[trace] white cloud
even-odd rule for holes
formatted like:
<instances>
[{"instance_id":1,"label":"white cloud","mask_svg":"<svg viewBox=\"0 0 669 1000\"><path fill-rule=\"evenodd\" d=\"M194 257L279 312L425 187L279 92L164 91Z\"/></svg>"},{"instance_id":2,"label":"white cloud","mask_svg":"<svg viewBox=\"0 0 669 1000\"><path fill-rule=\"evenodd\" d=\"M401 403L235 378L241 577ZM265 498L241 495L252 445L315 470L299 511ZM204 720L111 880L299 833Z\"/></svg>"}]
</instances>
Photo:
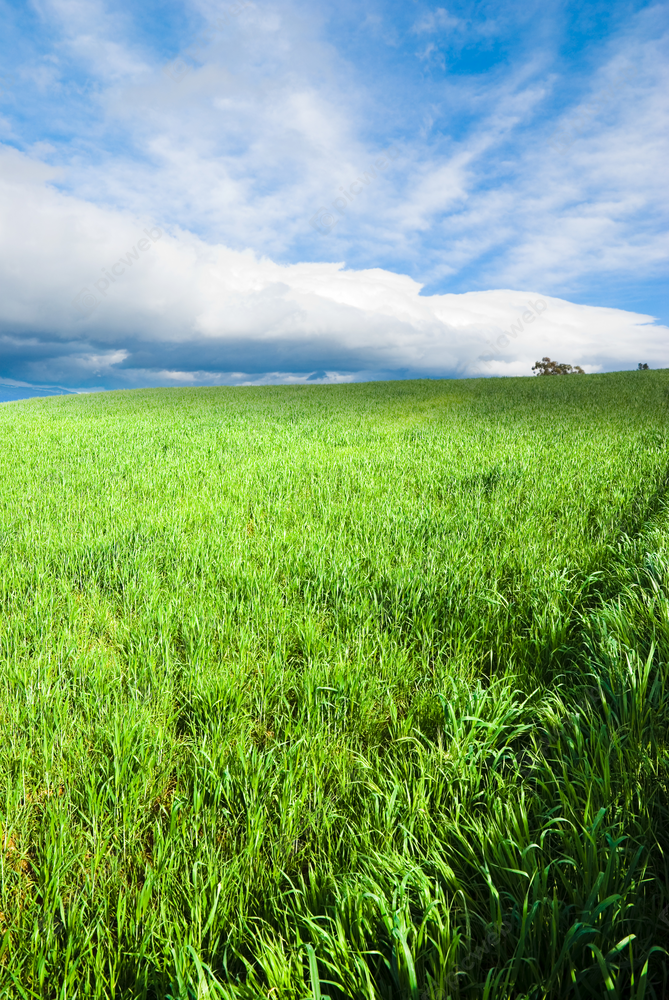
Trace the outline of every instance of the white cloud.
<instances>
[{"instance_id":1,"label":"white cloud","mask_svg":"<svg viewBox=\"0 0 669 1000\"><path fill-rule=\"evenodd\" d=\"M127 38L131 22L129 17L118 8L112 7L103 0L39 0L36 4L44 22L55 27L60 36L58 47L63 55L67 54L84 64L93 76L109 81L126 79L146 70L146 64L135 47L128 44Z\"/></svg>"},{"instance_id":2,"label":"white cloud","mask_svg":"<svg viewBox=\"0 0 669 1000\"><path fill-rule=\"evenodd\" d=\"M7 148L0 157L0 235L2 348L10 376L17 379L84 386L102 378L114 385L199 383L208 381L303 380L312 370L323 370L329 380L364 372L446 375L474 373L478 357L488 358L490 374L530 374L531 364L544 355L588 367L628 368L643 360L655 367L669 365L667 328L652 325L652 317L617 310L578 305L534 291L501 290L425 296L413 278L381 269L345 270L340 262L279 264L266 257L206 242L179 228L159 236L151 221L97 206L55 190L48 183L49 169ZM97 298L94 309L83 295L83 288Z\"/></svg>"},{"instance_id":3,"label":"white cloud","mask_svg":"<svg viewBox=\"0 0 669 1000\"><path fill-rule=\"evenodd\" d=\"M648 316L572 305L564 299L584 296L597 283L657 278L669 257L666 95L669 91L665 30L651 8L631 16L623 38L612 38L599 54L600 66L579 90L546 66L540 43L523 62L488 73L446 76L419 107L383 103L383 80L371 82L323 37L317 9L298 16L289 1L247 7L209 42L183 77L162 72L162 59L133 33L132 13L118 14L102 0L38 0L45 23L55 28L54 53L42 59L39 86L64 97L49 142L24 144L30 156L6 149L0 158L2 229L0 237L2 346L7 371L20 380L123 384L304 380L312 369L332 380L376 372L465 373L482 353L494 374L526 374L542 354L595 369L667 364L664 328L653 327ZM428 33L471 39L483 26L461 22L440 6L415 22L421 46L434 45ZM391 142L394 134L401 154L337 214L336 201ZM156 223L166 232L102 292L94 285ZM75 109L71 146L57 137L73 113L67 102L67 68L77 64L94 81ZM549 307L494 356L496 340L540 294ZM541 291L481 291L460 295L420 295L421 282L465 281L477 287ZM198 0L188 9L193 25L217 20L214 0ZM332 230L309 225L322 206L340 220ZM91 314L71 303L86 288L99 299ZM610 92L610 83L628 66L639 70L629 85ZM556 129L575 139L562 151L554 146ZM18 145L22 126L18 117L6 130ZM184 28L182 50L198 37ZM57 172L40 162L41 157L62 164ZM554 106L570 105L553 121Z\"/></svg>"},{"instance_id":4,"label":"white cloud","mask_svg":"<svg viewBox=\"0 0 669 1000\"><path fill-rule=\"evenodd\" d=\"M399 118L322 35L317 12L299 15L289 2L246 7L202 49L202 57L183 78L170 78L152 54L129 41L128 17L118 17L99 0L42 0L46 13L63 28L63 46L88 66L76 39L92 39L99 83L90 104L99 115L71 152L60 151L59 162L71 161L59 182L81 198L197 231L205 240L286 260L337 258L364 265L370 262L409 271L420 281L433 282L471 268L478 286L540 287L559 295L580 292L591 275L655 274L667 260L666 223L669 206L663 178L667 157L666 98L669 88L664 31L647 10L631 17L624 39L614 39L602 53L603 64L556 122L549 110L573 84L546 70L540 45L521 63L498 73L445 76L438 100L433 89L419 113ZM335 229L321 237L308 224L321 205L331 210L340 188L356 178L400 130L406 127L401 160L348 208ZM575 116L629 66L639 68L638 76L590 115L573 145L559 156L549 143L556 127L568 129ZM422 31L463 25L440 6L417 21ZM213 3L195 4L205 24L217 21ZM453 112L473 121L449 137ZM416 135L415 120L430 121L425 131ZM184 32L183 50L198 36Z\"/></svg>"},{"instance_id":5,"label":"white cloud","mask_svg":"<svg viewBox=\"0 0 669 1000\"><path fill-rule=\"evenodd\" d=\"M450 15L445 8L436 8L435 10L427 12L415 22L412 28L413 32L419 34L460 28L464 26L464 22L457 17Z\"/></svg>"}]
</instances>

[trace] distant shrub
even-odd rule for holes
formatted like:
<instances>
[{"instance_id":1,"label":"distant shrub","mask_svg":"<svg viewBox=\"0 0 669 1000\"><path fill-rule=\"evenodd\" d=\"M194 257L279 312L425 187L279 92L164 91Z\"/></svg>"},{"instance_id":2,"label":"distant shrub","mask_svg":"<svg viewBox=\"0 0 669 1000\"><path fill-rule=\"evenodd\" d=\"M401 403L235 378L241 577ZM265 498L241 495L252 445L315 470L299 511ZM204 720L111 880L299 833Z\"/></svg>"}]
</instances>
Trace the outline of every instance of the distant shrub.
<instances>
[{"instance_id":1,"label":"distant shrub","mask_svg":"<svg viewBox=\"0 0 669 1000\"><path fill-rule=\"evenodd\" d=\"M537 372L537 375L561 375L575 373L585 373L581 366L573 366L569 364L559 363L552 361L549 357L545 357L540 361L536 362L532 369Z\"/></svg>"},{"instance_id":2,"label":"distant shrub","mask_svg":"<svg viewBox=\"0 0 669 1000\"><path fill-rule=\"evenodd\" d=\"M649 368L648 364L644 363L639 363L638 365L638 369L636 370L649 370Z\"/></svg>"}]
</instances>

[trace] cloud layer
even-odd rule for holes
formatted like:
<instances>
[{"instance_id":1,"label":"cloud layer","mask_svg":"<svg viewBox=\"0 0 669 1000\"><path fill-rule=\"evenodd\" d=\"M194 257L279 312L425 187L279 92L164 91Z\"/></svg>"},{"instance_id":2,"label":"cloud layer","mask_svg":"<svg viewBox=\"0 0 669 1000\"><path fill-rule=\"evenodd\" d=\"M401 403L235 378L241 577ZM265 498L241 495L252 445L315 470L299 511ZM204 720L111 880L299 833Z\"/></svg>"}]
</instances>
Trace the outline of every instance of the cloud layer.
<instances>
[{"instance_id":1,"label":"cloud layer","mask_svg":"<svg viewBox=\"0 0 669 1000\"><path fill-rule=\"evenodd\" d=\"M0 81L0 311L2 347L0 379L85 388L220 381L300 380L325 371L330 379L474 373L525 374L544 353L591 370L669 364L665 346L666 298L669 198L664 177L669 151L666 5L651 2L624 9L594 0L586 15L569 5L459 3L456 8L366 0L366 6L325 0L315 7L297 0L180 1L160 8L121 0L44 0L8 10L6 74Z\"/></svg>"},{"instance_id":2,"label":"cloud layer","mask_svg":"<svg viewBox=\"0 0 669 1000\"><path fill-rule=\"evenodd\" d=\"M667 366L668 329L654 324L651 316L572 303L531 289L424 295L415 279L380 268L345 269L343 263L281 264L255 253L212 244L174 226L170 233L152 220L97 206L52 187L53 170L7 148L0 157L0 214L3 222L0 255L12 265L3 273L0 301L5 376L26 382L84 388L308 379L315 372L330 380L390 376L529 375L533 363L545 354L590 370L635 367L638 361Z\"/></svg>"}]
</instances>

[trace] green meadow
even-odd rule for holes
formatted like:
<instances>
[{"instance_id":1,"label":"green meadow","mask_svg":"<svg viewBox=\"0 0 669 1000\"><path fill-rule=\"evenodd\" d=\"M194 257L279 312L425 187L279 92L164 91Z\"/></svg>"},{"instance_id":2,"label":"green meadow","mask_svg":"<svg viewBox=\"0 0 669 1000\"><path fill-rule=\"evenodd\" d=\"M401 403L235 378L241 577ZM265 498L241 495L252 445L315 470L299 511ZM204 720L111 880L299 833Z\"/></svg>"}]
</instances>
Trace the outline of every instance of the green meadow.
<instances>
[{"instance_id":1,"label":"green meadow","mask_svg":"<svg viewBox=\"0 0 669 1000\"><path fill-rule=\"evenodd\" d=\"M667 997L669 986L669 371L541 378L401 382L307 387L160 389L29 400L0 406L0 998L229 1000L517 1000Z\"/></svg>"}]
</instances>

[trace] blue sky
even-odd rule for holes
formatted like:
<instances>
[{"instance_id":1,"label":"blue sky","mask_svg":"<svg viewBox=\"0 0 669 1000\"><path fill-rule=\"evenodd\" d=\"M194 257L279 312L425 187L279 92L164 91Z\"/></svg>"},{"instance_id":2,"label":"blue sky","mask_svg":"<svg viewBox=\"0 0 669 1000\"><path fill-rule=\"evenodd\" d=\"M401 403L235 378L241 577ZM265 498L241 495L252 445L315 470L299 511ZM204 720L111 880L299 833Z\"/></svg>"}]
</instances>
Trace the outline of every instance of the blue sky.
<instances>
[{"instance_id":1,"label":"blue sky","mask_svg":"<svg viewBox=\"0 0 669 1000\"><path fill-rule=\"evenodd\" d=\"M0 382L30 393L31 387L83 389L146 385L304 381L317 370L324 380L474 374L482 359L485 374L530 374L532 363L545 352L593 371L635 367L638 360L669 367L667 280L667 5L651 3L397 3L378 0L355 2L122 3L99 0L42 0L0 4L3 23L0 71L0 282ZM513 323L539 295L548 307L502 345ZM146 228L161 235L137 251Z\"/></svg>"}]
</instances>

